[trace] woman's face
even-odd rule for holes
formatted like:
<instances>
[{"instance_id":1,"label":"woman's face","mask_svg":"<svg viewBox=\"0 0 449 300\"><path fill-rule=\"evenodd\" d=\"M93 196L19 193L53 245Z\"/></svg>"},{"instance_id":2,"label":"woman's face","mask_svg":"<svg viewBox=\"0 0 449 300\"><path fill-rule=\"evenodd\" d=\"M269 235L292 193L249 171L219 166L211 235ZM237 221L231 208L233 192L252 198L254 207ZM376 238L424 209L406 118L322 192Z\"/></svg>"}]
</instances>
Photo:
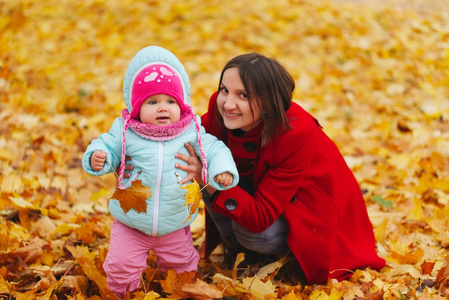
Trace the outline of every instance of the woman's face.
<instances>
[{"instance_id":1,"label":"woman's face","mask_svg":"<svg viewBox=\"0 0 449 300\"><path fill-rule=\"evenodd\" d=\"M253 112L252 114L248 98L247 93L242 82L237 67L227 69L224 73L217 98L217 105L219 112L223 118L224 124L226 128L231 130L240 129L247 132L256 127L261 121L261 115L259 107L253 107Z\"/></svg>"}]
</instances>

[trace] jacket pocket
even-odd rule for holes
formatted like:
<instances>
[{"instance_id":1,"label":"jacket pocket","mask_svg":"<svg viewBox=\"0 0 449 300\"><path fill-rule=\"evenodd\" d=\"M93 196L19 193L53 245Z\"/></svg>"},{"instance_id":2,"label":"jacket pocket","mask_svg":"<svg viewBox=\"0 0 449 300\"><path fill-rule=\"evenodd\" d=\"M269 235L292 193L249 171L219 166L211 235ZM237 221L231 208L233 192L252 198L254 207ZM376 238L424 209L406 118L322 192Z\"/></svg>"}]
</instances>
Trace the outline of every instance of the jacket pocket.
<instances>
[{"instance_id":1,"label":"jacket pocket","mask_svg":"<svg viewBox=\"0 0 449 300\"><path fill-rule=\"evenodd\" d=\"M304 205L309 206L310 209L323 217L323 219L330 225L335 226L338 224L340 217L339 212L337 206L332 198L326 193L319 188L314 184L310 184L302 195L299 201L303 202Z\"/></svg>"}]
</instances>

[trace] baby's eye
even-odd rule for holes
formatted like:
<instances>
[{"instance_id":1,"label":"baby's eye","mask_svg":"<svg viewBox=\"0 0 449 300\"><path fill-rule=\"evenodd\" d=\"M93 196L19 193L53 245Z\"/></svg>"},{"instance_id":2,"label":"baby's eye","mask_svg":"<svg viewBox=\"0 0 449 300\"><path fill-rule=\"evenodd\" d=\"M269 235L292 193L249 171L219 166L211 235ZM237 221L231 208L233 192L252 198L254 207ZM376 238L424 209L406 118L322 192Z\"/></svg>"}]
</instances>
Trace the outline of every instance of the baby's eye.
<instances>
[{"instance_id":1,"label":"baby's eye","mask_svg":"<svg viewBox=\"0 0 449 300\"><path fill-rule=\"evenodd\" d=\"M177 103L176 100L169 100L168 103L171 104L176 104Z\"/></svg>"},{"instance_id":2,"label":"baby's eye","mask_svg":"<svg viewBox=\"0 0 449 300\"><path fill-rule=\"evenodd\" d=\"M157 103L155 100L151 100L147 103L150 104L152 104L153 105Z\"/></svg>"}]
</instances>

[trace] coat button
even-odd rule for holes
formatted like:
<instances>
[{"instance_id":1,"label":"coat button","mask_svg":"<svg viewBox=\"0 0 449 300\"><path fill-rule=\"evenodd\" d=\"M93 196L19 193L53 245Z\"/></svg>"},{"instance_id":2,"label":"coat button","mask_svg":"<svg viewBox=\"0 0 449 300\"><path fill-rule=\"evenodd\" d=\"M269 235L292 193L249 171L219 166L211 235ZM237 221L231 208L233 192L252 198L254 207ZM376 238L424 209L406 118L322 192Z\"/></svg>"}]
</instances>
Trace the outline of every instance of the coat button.
<instances>
[{"instance_id":1,"label":"coat button","mask_svg":"<svg viewBox=\"0 0 449 300\"><path fill-rule=\"evenodd\" d=\"M231 211L235 210L237 206L237 202L236 200L232 198L228 198L225 202L224 204L226 209L229 211Z\"/></svg>"},{"instance_id":2,"label":"coat button","mask_svg":"<svg viewBox=\"0 0 449 300\"><path fill-rule=\"evenodd\" d=\"M248 142L244 144L245 151L246 149L249 152L253 152L257 150L257 145L253 142Z\"/></svg>"}]
</instances>

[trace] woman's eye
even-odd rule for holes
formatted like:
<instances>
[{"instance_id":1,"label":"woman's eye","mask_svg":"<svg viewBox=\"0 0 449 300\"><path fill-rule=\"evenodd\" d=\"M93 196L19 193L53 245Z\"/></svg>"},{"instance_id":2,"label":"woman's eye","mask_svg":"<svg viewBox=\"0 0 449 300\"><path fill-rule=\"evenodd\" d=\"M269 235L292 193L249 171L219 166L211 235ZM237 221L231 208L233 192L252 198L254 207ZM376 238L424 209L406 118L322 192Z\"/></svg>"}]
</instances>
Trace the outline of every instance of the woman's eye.
<instances>
[{"instance_id":1,"label":"woman's eye","mask_svg":"<svg viewBox=\"0 0 449 300\"><path fill-rule=\"evenodd\" d=\"M248 99L248 95L245 93L241 93L241 97L245 99Z\"/></svg>"},{"instance_id":2,"label":"woman's eye","mask_svg":"<svg viewBox=\"0 0 449 300\"><path fill-rule=\"evenodd\" d=\"M225 87L221 87L220 91L224 93L228 93L228 91Z\"/></svg>"}]
</instances>

